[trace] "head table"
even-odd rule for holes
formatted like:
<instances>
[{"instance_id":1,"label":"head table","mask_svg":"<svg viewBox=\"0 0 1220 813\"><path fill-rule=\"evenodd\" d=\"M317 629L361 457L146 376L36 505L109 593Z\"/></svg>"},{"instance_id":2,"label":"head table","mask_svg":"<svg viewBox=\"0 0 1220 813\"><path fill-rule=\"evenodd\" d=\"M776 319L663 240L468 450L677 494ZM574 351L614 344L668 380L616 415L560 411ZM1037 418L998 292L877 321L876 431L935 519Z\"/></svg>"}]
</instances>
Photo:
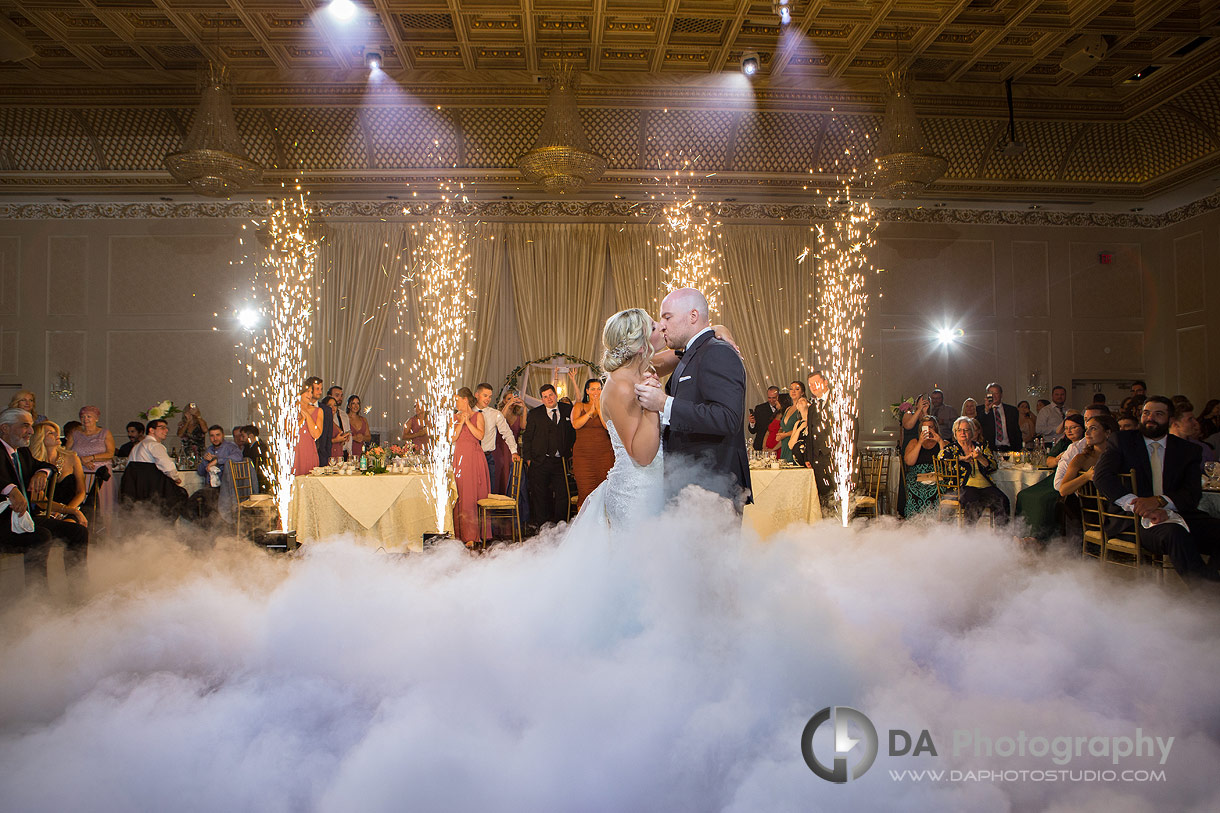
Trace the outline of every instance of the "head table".
<instances>
[{"instance_id":1,"label":"head table","mask_svg":"<svg viewBox=\"0 0 1220 813\"><path fill-rule=\"evenodd\" d=\"M425 533L438 533L435 511L427 495L429 476L419 473L372 475L313 475L296 477L289 515L290 525L302 543L344 535L350 535L395 551L422 549L422 538ZM822 518L814 474L810 469L784 467L780 469L755 469L751 471L755 503L745 508L745 521L764 538L794 522L813 523ZM457 495L451 481L449 503L446 507L444 532L452 532L452 507Z\"/></svg>"},{"instance_id":2,"label":"head table","mask_svg":"<svg viewBox=\"0 0 1220 813\"><path fill-rule=\"evenodd\" d=\"M431 476L419 473L385 473L374 475L343 475L305 476L296 478L293 498L289 513L291 526L301 543L343 535L352 535L395 551L409 550L421 551L424 533L452 532L452 506L455 496L451 482L449 500L444 512L445 527L438 530L435 509L427 494Z\"/></svg>"}]
</instances>

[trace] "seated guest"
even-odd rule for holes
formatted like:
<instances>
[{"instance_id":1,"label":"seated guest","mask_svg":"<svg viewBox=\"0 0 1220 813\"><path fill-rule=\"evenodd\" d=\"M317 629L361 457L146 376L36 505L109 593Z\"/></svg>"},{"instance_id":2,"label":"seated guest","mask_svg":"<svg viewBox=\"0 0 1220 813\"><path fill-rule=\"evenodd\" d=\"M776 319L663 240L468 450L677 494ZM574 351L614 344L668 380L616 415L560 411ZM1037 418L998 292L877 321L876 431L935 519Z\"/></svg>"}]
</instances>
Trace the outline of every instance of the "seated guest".
<instances>
[{"instance_id":1,"label":"seated guest","mask_svg":"<svg viewBox=\"0 0 1220 813\"><path fill-rule=\"evenodd\" d=\"M134 448L124 471L120 488L121 496L125 502L147 501L156 504L164 515L171 517L178 516L188 497L174 461L170 458L164 446L164 441L169 432L168 425L164 419L155 419L148 422L145 437Z\"/></svg>"},{"instance_id":2,"label":"seated guest","mask_svg":"<svg viewBox=\"0 0 1220 813\"><path fill-rule=\"evenodd\" d=\"M74 420L64 423L62 430L62 439L64 447L69 449L69 444L68 442L74 432L84 425L79 421Z\"/></svg>"},{"instance_id":3,"label":"seated guest","mask_svg":"<svg viewBox=\"0 0 1220 813\"><path fill-rule=\"evenodd\" d=\"M794 428L793 433L786 442L792 451L795 464L807 468L813 468L813 462L809 456L809 422L810 404L806 398L802 397L797 400L795 405L798 411L800 418Z\"/></svg>"},{"instance_id":4,"label":"seated guest","mask_svg":"<svg viewBox=\"0 0 1220 813\"><path fill-rule=\"evenodd\" d=\"M231 438L234 444L240 449L244 449L245 444L244 433L244 426L239 425L232 427Z\"/></svg>"},{"instance_id":5,"label":"seated guest","mask_svg":"<svg viewBox=\"0 0 1220 813\"><path fill-rule=\"evenodd\" d=\"M126 427L127 442L120 446L116 453L116 457L124 459L130 457L131 452L135 445L139 443L143 438L145 433L145 424L134 421L128 423Z\"/></svg>"},{"instance_id":6,"label":"seated guest","mask_svg":"<svg viewBox=\"0 0 1220 813\"><path fill-rule=\"evenodd\" d=\"M904 518L911 518L935 508L937 504L937 491L934 464L936 457L948 443L939 433L939 421L930 415L921 420L916 435L909 440L904 451L904 461L906 472L906 501L903 514Z\"/></svg>"},{"instance_id":7,"label":"seated guest","mask_svg":"<svg viewBox=\"0 0 1220 813\"><path fill-rule=\"evenodd\" d=\"M1195 586L1202 580L1217 581L1217 552L1215 548L1214 522L1200 509L1202 464L1198 447L1181 438L1169 434L1169 425L1174 416L1173 402L1162 396L1150 396L1142 406L1140 432L1120 432L1104 449L1094 468L1093 481L1098 491L1110 504L1139 518L1141 547L1154 554L1168 556L1177 572L1188 585ZM1131 470L1135 471L1134 492L1119 476ZM1107 521L1114 532L1122 532L1128 524L1116 519ZM1203 555L1210 555L1210 564L1204 564Z\"/></svg>"},{"instance_id":8,"label":"seated guest","mask_svg":"<svg viewBox=\"0 0 1220 813\"><path fill-rule=\"evenodd\" d=\"M921 394L916 397L912 409L902 414L900 422L902 431L901 448L905 449L908 442L917 437L921 430L919 428L923 420L929 413L931 405L930 399L925 395Z\"/></svg>"},{"instance_id":9,"label":"seated guest","mask_svg":"<svg viewBox=\"0 0 1220 813\"><path fill-rule=\"evenodd\" d=\"M1020 425L1026 448L1031 447L1034 438L1036 434L1036 417L1031 410L1028 400L1022 400L1017 405Z\"/></svg>"},{"instance_id":10,"label":"seated guest","mask_svg":"<svg viewBox=\"0 0 1220 813\"><path fill-rule=\"evenodd\" d=\"M1199 414L1198 418L1200 426L1200 437L1206 439L1220 431L1220 399L1213 399L1208 401L1203 409Z\"/></svg>"},{"instance_id":11,"label":"seated guest","mask_svg":"<svg viewBox=\"0 0 1220 813\"><path fill-rule=\"evenodd\" d=\"M1203 463L1216 462L1216 454L1212 447L1202 441L1200 437L1200 425L1194 414L1193 404L1187 400L1183 399L1175 403L1175 413L1170 425L1170 434L1186 440L1199 447L1202 461Z\"/></svg>"},{"instance_id":12,"label":"seated guest","mask_svg":"<svg viewBox=\"0 0 1220 813\"><path fill-rule=\"evenodd\" d=\"M1097 405L1109 407L1106 395L1100 391L1093 394L1092 403Z\"/></svg>"},{"instance_id":13,"label":"seated guest","mask_svg":"<svg viewBox=\"0 0 1220 813\"><path fill-rule=\"evenodd\" d=\"M748 419L748 430L753 437L752 448L757 451L761 451L764 447L764 442L771 423L779 412L779 387L772 386L768 388L766 401L758 405L752 410Z\"/></svg>"},{"instance_id":14,"label":"seated guest","mask_svg":"<svg viewBox=\"0 0 1220 813\"><path fill-rule=\"evenodd\" d=\"M938 435L944 438L950 436L952 431L952 422L958 417L958 413L952 406L945 403L943 391L938 388L931 390L928 414L937 420Z\"/></svg>"},{"instance_id":15,"label":"seated guest","mask_svg":"<svg viewBox=\"0 0 1220 813\"><path fill-rule=\"evenodd\" d=\"M1063 421L1067 413L1066 403L1067 395L1066 388L1057 384L1052 390L1052 402L1047 406L1039 409L1036 419L1035 433L1046 442L1052 444L1062 438L1064 433Z\"/></svg>"},{"instance_id":16,"label":"seated guest","mask_svg":"<svg viewBox=\"0 0 1220 813\"><path fill-rule=\"evenodd\" d=\"M211 425L208 434L208 444L197 467L197 472L204 480L203 486L190 496L190 508L193 518L208 520L219 511L222 517L227 517L232 513L236 501L232 478L228 467L231 462L241 462L244 458L242 452L233 441L226 440L223 428L218 425Z\"/></svg>"},{"instance_id":17,"label":"seated guest","mask_svg":"<svg viewBox=\"0 0 1220 813\"><path fill-rule=\"evenodd\" d=\"M345 459L359 459L365 448L371 441L372 437L368 422L363 416L362 403L358 395L353 394L347 398L345 414L349 429L350 436L344 445L344 451Z\"/></svg>"},{"instance_id":18,"label":"seated guest","mask_svg":"<svg viewBox=\"0 0 1220 813\"><path fill-rule=\"evenodd\" d=\"M1068 453L1072 446L1083 439L1085 418L1074 410L1069 410L1062 423L1063 429L1063 436L1050 447L1047 454L1046 463L1048 467L1057 466L1061 457ZM1079 448L1070 454L1078 453Z\"/></svg>"},{"instance_id":19,"label":"seated guest","mask_svg":"<svg viewBox=\"0 0 1220 813\"><path fill-rule=\"evenodd\" d=\"M1058 488L1058 492L1063 498L1075 494L1078 490L1093 479L1093 469L1112 435L1119 431L1117 423L1111 415L1092 416L1086 423L1084 439L1086 444L1083 450L1067 463L1065 474Z\"/></svg>"},{"instance_id":20,"label":"seated guest","mask_svg":"<svg viewBox=\"0 0 1220 813\"><path fill-rule=\"evenodd\" d=\"M1133 413L1125 412L1121 412L1117 419L1119 431L1133 431L1139 429L1139 422L1137 417Z\"/></svg>"},{"instance_id":21,"label":"seated guest","mask_svg":"<svg viewBox=\"0 0 1220 813\"><path fill-rule=\"evenodd\" d=\"M30 447L30 451L35 460L52 465L57 474L50 513L53 518L65 519L87 526L86 518L80 510L86 496L86 483L80 459L75 453L62 446L58 425L48 420L35 425Z\"/></svg>"},{"instance_id":22,"label":"seated guest","mask_svg":"<svg viewBox=\"0 0 1220 813\"><path fill-rule=\"evenodd\" d=\"M1131 397L1135 406L1141 409L1146 397L1146 393L1147 387L1145 382L1141 380L1135 380L1130 387Z\"/></svg>"},{"instance_id":23,"label":"seated guest","mask_svg":"<svg viewBox=\"0 0 1220 813\"><path fill-rule=\"evenodd\" d=\"M1041 410L1051 403L1045 399L1038 399L1035 406L1035 413L1040 414Z\"/></svg>"},{"instance_id":24,"label":"seated guest","mask_svg":"<svg viewBox=\"0 0 1220 813\"><path fill-rule=\"evenodd\" d=\"M984 413L978 417L982 432L982 439L987 447L997 452L1004 452L1022 449L1024 444L1017 407L1003 403L1003 388L997 383L993 382L988 387Z\"/></svg>"},{"instance_id":25,"label":"seated guest","mask_svg":"<svg viewBox=\"0 0 1220 813\"><path fill-rule=\"evenodd\" d=\"M0 463L0 493L5 501L0 509L0 552L23 554L26 584L47 588L47 561L52 539L64 541L64 562L70 588L75 593L82 589L87 578L88 531L84 525L39 515L31 503L45 492L50 464L35 460L28 447L33 431L33 420L26 410L11 407L0 412L0 441L3 445L4 459Z\"/></svg>"},{"instance_id":26,"label":"seated guest","mask_svg":"<svg viewBox=\"0 0 1220 813\"><path fill-rule=\"evenodd\" d=\"M259 437L260 431L256 424L243 427L243 434L246 442L243 448L243 457L253 462L257 484L258 493L270 494L271 490L270 486L272 479L269 473L265 468L268 457L265 446Z\"/></svg>"},{"instance_id":27,"label":"seated guest","mask_svg":"<svg viewBox=\"0 0 1220 813\"><path fill-rule=\"evenodd\" d=\"M415 414L407 423L404 428L403 443L417 453L425 453L431 449L432 441L428 431L428 420L425 406L423 400L417 400L415 404Z\"/></svg>"},{"instance_id":28,"label":"seated guest","mask_svg":"<svg viewBox=\"0 0 1220 813\"><path fill-rule=\"evenodd\" d=\"M954 442L942 447L939 457L944 461L954 462L958 465L962 480L959 499L967 521L976 523L985 508L991 508L994 524L1005 525L1009 522L1010 503L1006 495L990 481L988 475L998 469L993 454L983 438L981 430L975 421L964 416L957 419L953 424Z\"/></svg>"},{"instance_id":29,"label":"seated guest","mask_svg":"<svg viewBox=\"0 0 1220 813\"><path fill-rule=\"evenodd\" d=\"M977 403L974 398L966 398L963 403L960 417L966 417L977 420L978 416Z\"/></svg>"},{"instance_id":30,"label":"seated guest","mask_svg":"<svg viewBox=\"0 0 1220 813\"><path fill-rule=\"evenodd\" d=\"M9 408L16 408L23 409L30 413L36 423L40 422L44 422L48 420L47 416L38 413L36 406L36 397L34 392L29 390L19 390L10 398Z\"/></svg>"}]
</instances>

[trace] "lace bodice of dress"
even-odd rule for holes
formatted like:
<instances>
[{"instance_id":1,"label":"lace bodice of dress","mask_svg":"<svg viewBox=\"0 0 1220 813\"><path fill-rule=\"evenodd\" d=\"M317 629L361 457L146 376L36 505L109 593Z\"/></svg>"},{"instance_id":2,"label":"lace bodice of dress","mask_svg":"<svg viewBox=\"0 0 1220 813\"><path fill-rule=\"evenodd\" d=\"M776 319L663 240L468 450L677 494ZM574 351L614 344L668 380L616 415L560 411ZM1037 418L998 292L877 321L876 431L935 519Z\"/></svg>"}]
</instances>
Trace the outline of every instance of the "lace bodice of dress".
<instances>
[{"instance_id":1,"label":"lace bodice of dress","mask_svg":"<svg viewBox=\"0 0 1220 813\"><path fill-rule=\"evenodd\" d=\"M607 516L612 527L623 527L636 518L658 515L664 503L663 477L664 473L663 449L659 448L653 460L646 466L641 466L628 453L612 421L607 419L604 423L609 434L614 454L614 464L607 476L605 501Z\"/></svg>"}]
</instances>

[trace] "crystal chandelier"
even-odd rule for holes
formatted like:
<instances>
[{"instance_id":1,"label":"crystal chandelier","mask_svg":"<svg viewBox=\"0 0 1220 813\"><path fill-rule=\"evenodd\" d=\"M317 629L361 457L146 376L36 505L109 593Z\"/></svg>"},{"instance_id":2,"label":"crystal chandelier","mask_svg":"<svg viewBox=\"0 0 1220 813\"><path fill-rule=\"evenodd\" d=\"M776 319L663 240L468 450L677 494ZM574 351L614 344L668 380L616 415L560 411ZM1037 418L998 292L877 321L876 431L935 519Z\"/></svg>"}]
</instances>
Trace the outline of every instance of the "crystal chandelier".
<instances>
[{"instance_id":1,"label":"crystal chandelier","mask_svg":"<svg viewBox=\"0 0 1220 813\"><path fill-rule=\"evenodd\" d=\"M176 180L188 184L197 192L212 197L225 197L249 187L261 179L263 168L249 160L237 130L228 89L228 71L225 66L208 62L200 105L181 151L166 156L166 167Z\"/></svg>"},{"instance_id":2,"label":"crystal chandelier","mask_svg":"<svg viewBox=\"0 0 1220 813\"><path fill-rule=\"evenodd\" d=\"M899 68L884 75L888 91L885 114L874 155L874 179L878 196L898 198L921 193L929 185L941 177L947 169L947 160L928 150L909 90L906 73Z\"/></svg>"},{"instance_id":3,"label":"crystal chandelier","mask_svg":"<svg viewBox=\"0 0 1220 813\"><path fill-rule=\"evenodd\" d=\"M580 190L585 184L598 178L605 171L606 161L601 157L591 152L579 116L576 100L578 80L574 70L570 67L561 65L549 79L550 93L546 114L534 147L518 159L517 167L526 178L549 192L561 194Z\"/></svg>"}]
</instances>

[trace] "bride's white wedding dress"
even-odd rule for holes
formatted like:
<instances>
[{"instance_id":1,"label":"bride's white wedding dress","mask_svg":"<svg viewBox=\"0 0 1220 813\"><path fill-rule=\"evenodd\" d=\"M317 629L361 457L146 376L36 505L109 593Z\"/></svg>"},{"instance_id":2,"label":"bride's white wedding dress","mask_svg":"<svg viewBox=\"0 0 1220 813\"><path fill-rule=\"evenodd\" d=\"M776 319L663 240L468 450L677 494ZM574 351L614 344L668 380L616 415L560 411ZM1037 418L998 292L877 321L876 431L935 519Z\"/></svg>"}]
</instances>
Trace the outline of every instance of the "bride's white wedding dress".
<instances>
[{"instance_id":1,"label":"bride's white wedding dress","mask_svg":"<svg viewBox=\"0 0 1220 813\"><path fill-rule=\"evenodd\" d=\"M646 466L639 465L628 453L611 420L607 418L605 422L614 453L614 463L605 480L586 499L579 513L570 526L569 534L583 535L595 529L622 530L644 518L658 515L664 504L663 478L664 474L663 449L659 447L653 460Z\"/></svg>"}]
</instances>

